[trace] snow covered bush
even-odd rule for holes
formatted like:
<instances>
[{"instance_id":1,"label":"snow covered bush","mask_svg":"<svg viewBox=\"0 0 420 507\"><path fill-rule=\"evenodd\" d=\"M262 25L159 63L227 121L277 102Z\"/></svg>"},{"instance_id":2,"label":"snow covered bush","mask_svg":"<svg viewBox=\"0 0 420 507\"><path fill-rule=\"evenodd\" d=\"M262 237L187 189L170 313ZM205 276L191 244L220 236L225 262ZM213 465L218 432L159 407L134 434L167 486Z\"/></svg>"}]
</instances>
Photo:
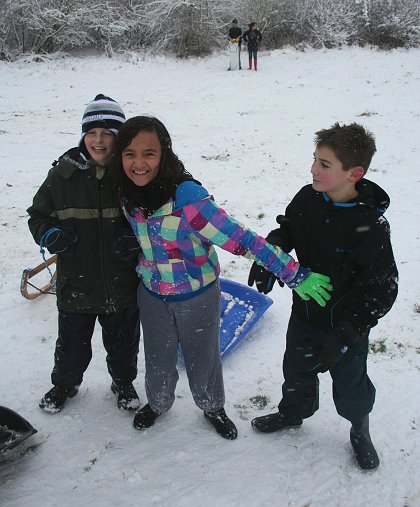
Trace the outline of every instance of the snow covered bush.
<instances>
[{"instance_id":1,"label":"snow covered bush","mask_svg":"<svg viewBox=\"0 0 420 507\"><path fill-rule=\"evenodd\" d=\"M206 55L216 48L226 47L226 36L232 19L237 18L244 31L251 21L255 21L263 34L263 48L277 48L289 44L295 45L302 43L317 47L333 47L351 44L369 44L384 48L419 46L420 42L420 0L152 0L89 0L19 0L3 0L0 4L0 59L9 59L14 56L30 52L42 54L73 49L94 48L111 56L116 51L136 51L146 49L155 52L169 52L181 57Z\"/></svg>"},{"instance_id":2,"label":"snow covered bush","mask_svg":"<svg viewBox=\"0 0 420 507\"><path fill-rule=\"evenodd\" d=\"M221 0L156 0L145 4L143 13L145 26L147 27L148 43L154 51L168 51L174 53L179 57L198 56L210 53L212 49L220 44L221 33L220 29L223 24L221 16L223 9Z\"/></svg>"},{"instance_id":3,"label":"snow covered bush","mask_svg":"<svg viewBox=\"0 0 420 507\"><path fill-rule=\"evenodd\" d=\"M302 0L296 3L295 23L296 27L296 31L300 39L315 47L325 47L330 48L344 45L354 42L357 32L356 24L357 12L357 7L354 1L344 0L336 0L332 5L330 0Z\"/></svg>"},{"instance_id":4,"label":"snow covered bush","mask_svg":"<svg viewBox=\"0 0 420 507\"><path fill-rule=\"evenodd\" d=\"M359 41L377 46L384 49L389 49L397 47L403 47L418 46L420 42L420 2L416 0L359 0L359 4L361 8L359 35Z\"/></svg>"},{"instance_id":5,"label":"snow covered bush","mask_svg":"<svg viewBox=\"0 0 420 507\"><path fill-rule=\"evenodd\" d=\"M2 20L1 39L2 46L12 53L24 53L28 52L41 53L49 53L69 49L75 47L84 47L92 42L85 25L84 20L91 9L80 0L22 0L18 2L11 0L5 0L0 7L0 16Z\"/></svg>"}]
</instances>

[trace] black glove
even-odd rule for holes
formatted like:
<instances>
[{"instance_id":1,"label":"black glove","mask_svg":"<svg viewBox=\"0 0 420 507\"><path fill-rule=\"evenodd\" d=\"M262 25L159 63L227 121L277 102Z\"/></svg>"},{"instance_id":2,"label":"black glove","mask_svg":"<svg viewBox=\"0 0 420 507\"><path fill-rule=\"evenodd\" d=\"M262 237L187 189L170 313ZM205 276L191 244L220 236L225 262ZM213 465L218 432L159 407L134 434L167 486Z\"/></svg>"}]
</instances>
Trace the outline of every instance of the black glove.
<instances>
[{"instance_id":1,"label":"black glove","mask_svg":"<svg viewBox=\"0 0 420 507\"><path fill-rule=\"evenodd\" d=\"M263 267L254 262L251 267L249 274L248 281L248 286L252 287L255 282L257 290L261 293L268 294L273 288L276 279L282 288L284 285L280 278L268 271Z\"/></svg>"},{"instance_id":2,"label":"black glove","mask_svg":"<svg viewBox=\"0 0 420 507\"><path fill-rule=\"evenodd\" d=\"M251 267L248 280L248 286L252 287L255 282L257 290L261 293L268 294L273 288L275 281L277 281L282 288L284 286L284 282L278 277L268 271L263 267L254 262ZM280 228L277 228L269 233L266 239L269 244L276 246L281 246L281 241ZM287 220L283 215L279 215L276 220L280 225Z\"/></svg>"},{"instance_id":3,"label":"black glove","mask_svg":"<svg viewBox=\"0 0 420 507\"><path fill-rule=\"evenodd\" d=\"M347 349L342 342L338 334L333 331L329 331L323 335L320 339L321 348L318 356L316 359L316 363L311 369L312 372L322 373L331 369L343 356Z\"/></svg>"},{"instance_id":4,"label":"black glove","mask_svg":"<svg viewBox=\"0 0 420 507\"><path fill-rule=\"evenodd\" d=\"M71 245L77 241L77 236L73 230L64 228L57 227L53 227L45 232L42 238L42 246L45 246L51 254L56 254L61 253L67 250Z\"/></svg>"},{"instance_id":5,"label":"black glove","mask_svg":"<svg viewBox=\"0 0 420 507\"><path fill-rule=\"evenodd\" d=\"M321 372L325 372L331 369L343 356L346 352L349 346L351 347L358 339L361 335L358 331L350 322L342 321L335 326L333 330L325 332L320 338L321 350L316 362L317 363L312 369L312 371Z\"/></svg>"},{"instance_id":6,"label":"black glove","mask_svg":"<svg viewBox=\"0 0 420 507\"><path fill-rule=\"evenodd\" d=\"M123 260L136 260L141 252L141 248L137 238L134 233L134 232L128 223L127 226L121 226L117 232L117 236L113 246L115 252L120 255Z\"/></svg>"}]
</instances>

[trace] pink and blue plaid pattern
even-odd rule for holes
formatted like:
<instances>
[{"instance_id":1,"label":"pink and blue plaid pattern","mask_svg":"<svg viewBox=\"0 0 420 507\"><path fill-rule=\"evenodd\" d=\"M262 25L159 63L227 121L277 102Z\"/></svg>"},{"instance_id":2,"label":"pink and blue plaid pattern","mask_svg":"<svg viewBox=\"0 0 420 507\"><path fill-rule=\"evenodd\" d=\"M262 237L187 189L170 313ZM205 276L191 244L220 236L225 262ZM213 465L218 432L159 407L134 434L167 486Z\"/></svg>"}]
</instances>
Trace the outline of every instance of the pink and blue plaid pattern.
<instances>
[{"instance_id":1,"label":"pink and blue plaid pattern","mask_svg":"<svg viewBox=\"0 0 420 507\"><path fill-rule=\"evenodd\" d=\"M271 245L262 238L227 214L223 209L217 206L212 197L208 196L178 208L172 199L153 214L146 219L141 209L135 208L131 213L125 212L126 216L139 240L143 251L136 269L146 288L159 295L176 295L194 292L215 281L220 272L220 266L213 244L235 255L240 255L255 261L266 268L287 283L295 277L299 264L290 256L277 247Z\"/></svg>"}]
</instances>

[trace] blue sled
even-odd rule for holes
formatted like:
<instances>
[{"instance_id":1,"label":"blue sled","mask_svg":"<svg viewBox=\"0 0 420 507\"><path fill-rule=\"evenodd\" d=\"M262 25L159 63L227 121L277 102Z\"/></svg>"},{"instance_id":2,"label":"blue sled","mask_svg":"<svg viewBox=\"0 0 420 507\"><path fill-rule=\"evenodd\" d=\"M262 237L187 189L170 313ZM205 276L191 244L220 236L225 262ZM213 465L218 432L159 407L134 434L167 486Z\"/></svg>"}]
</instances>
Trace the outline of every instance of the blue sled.
<instances>
[{"instance_id":1,"label":"blue sled","mask_svg":"<svg viewBox=\"0 0 420 507\"><path fill-rule=\"evenodd\" d=\"M220 347L222 357L234 349L244 338L266 311L273 303L272 299L267 296L260 293L256 290L237 282L224 279L220 279L222 296L221 303L221 314Z\"/></svg>"},{"instance_id":2,"label":"blue sled","mask_svg":"<svg viewBox=\"0 0 420 507\"><path fill-rule=\"evenodd\" d=\"M220 278L221 292L221 314L220 337L220 349L222 358L236 347L237 347L265 312L273 303L272 299L247 286L236 282ZM179 360L183 363L182 351L180 346L179 351Z\"/></svg>"}]
</instances>

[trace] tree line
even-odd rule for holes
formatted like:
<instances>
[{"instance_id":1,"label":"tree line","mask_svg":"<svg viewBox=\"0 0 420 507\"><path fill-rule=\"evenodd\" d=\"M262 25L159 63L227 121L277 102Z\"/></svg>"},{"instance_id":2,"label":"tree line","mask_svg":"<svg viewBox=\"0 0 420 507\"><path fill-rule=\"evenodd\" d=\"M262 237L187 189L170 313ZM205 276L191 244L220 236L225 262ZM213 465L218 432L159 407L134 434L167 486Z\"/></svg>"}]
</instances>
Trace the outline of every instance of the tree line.
<instances>
[{"instance_id":1,"label":"tree line","mask_svg":"<svg viewBox=\"0 0 420 507\"><path fill-rule=\"evenodd\" d=\"M371 45L384 49L400 47L418 47L420 40L420 0L138 0L0 0L0 58L11 60L26 53L45 54L62 51L93 48L110 56L116 52L148 50L157 53L171 53L178 57L201 56L226 46L226 35L232 19L236 17L244 30L251 21L256 21L263 34L264 47L268 49L280 48L286 45L334 48L345 45Z\"/></svg>"}]
</instances>

